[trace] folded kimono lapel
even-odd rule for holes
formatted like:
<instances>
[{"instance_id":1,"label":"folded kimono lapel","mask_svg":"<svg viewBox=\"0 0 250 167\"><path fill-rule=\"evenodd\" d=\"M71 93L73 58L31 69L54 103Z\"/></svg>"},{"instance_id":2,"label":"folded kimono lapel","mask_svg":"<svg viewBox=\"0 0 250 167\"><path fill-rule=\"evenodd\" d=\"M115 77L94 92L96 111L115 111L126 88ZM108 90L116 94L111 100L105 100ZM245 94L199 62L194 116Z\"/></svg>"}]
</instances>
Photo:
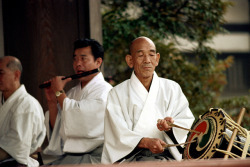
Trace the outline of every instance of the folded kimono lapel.
<instances>
[{"instance_id":1,"label":"folded kimono lapel","mask_svg":"<svg viewBox=\"0 0 250 167\"><path fill-rule=\"evenodd\" d=\"M163 117L160 112L155 109L155 100L156 100L159 89L159 79L156 73L154 71L154 74L150 89L149 93L144 97L145 99L144 107L143 108L139 119L136 125L135 126L134 131L139 133L144 137L156 137L161 138L163 137L161 132L158 130L156 125L158 119L163 118Z\"/></svg>"},{"instance_id":2,"label":"folded kimono lapel","mask_svg":"<svg viewBox=\"0 0 250 167\"><path fill-rule=\"evenodd\" d=\"M0 107L1 105L0 110L1 115L0 118L0 127L2 127L2 124L4 123L4 119L5 120L7 115L10 111L11 107L12 107L15 100L17 96L21 96L23 92L24 93L26 92L24 87L23 85L13 93L4 103L5 104L1 104ZM3 97L1 94L1 102Z\"/></svg>"},{"instance_id":3,"label":"folded kimono lapel","mask_svg":"<svg viewBox=\"0 0 250 167\"><path fill-rule=\"evenodd\" d=\"M98 82L100 81L100 77L102 80L103 76L102 73L99 73L99 74L95 76L92 80L88 82L86 86L83 88L81 88L81 82L75 87L76 91L75 91L73 96L75 100L80 101L85 94L86 96L86 92L87 94L90 88L91 89L93 86L92 87L93 83Z\"/></svg>"},{"instance_id":4,"label":"folded kimono lapel","mask_svg":"<svg viewBox=\"0 0 250 167\"><path fill-rule=\"evenodd\" d=\"M84 89L81 88L81 83L80 83L76 86L77 92L76 90L74 96L75 100L79 101L81 99L81 95L82 97L86 89L82 88Z\"/></svg>"},{"instance_id":5,"label":"folded kimono lapel","mask_svg":"<svg viewBox=\"0 0 250 167\"><path fill-rule=\"evenodd\" d=\"M11 106L12 105L8 105L6 102L3 104L1 104L0 111L1 114L0 119L0 128L1 130L2 124L3 124L5 119L6 119L6 115L7 115ZM1 132L0 130L0 135L1 135L2 130ZM2 101L3 96L1 99Z\"/></svg>"},{"instance_id":6,"label":"folded kimono lapel","mask_svg":"<svg viewBox=\"0 0 250 167\"><path fill-rule=\"evenodd\" d=\"M133 73L131 77L130 83L132 88L136 95L140 98L143 103L145 103L146 100L149 93L148 92L146 89L133 72Z\"/></svg>"}]
</instances>

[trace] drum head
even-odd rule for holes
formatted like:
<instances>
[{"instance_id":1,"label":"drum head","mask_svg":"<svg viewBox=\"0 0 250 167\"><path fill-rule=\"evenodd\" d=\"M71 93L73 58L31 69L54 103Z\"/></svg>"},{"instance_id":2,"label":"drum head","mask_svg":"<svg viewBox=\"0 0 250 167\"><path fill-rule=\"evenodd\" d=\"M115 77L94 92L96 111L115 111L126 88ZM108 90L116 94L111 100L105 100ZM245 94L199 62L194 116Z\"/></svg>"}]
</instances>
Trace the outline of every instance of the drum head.
<instances>
[{"instance_id":1,"label":"drum head","mask_svg":"<svg viewBox=\"0 0 250 167\"><path fill-rule=\"evenodd\" d=\"M226 120L224 119L225 115L224 115L222 110L214 109L209 109L211 110L202 115L201 119L197 121L192 129L196 131L202 132L199 134L197 134L193 132L189 133L186 143L187 142L196 141L194 142L186 145L184 151L183 158L186 159L210 159L216 151L215 150L217 147L218 149L220 145L224 136L222 133L226 130L225 129Z\"/></svg>"}]
</instances>

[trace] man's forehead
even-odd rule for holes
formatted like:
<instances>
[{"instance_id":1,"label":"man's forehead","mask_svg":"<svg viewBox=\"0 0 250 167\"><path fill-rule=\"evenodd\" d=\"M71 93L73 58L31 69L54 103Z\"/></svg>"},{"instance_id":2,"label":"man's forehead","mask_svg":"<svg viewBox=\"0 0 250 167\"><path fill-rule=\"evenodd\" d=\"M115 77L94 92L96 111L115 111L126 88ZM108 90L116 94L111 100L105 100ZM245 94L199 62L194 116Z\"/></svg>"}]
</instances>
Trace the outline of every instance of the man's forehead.
<instances>
[{"instance_id":1,"label":"man's forehead","mask_svg":"<svg viewBox=\"0 0 250 167\"><path fill-rule=\"evenodd\" d=\"M136 53L145 52L149 52L156 53L156 51L157 50L153 49L147 48L149 49L140 49L136 50Z\"/></svg>"},{"instance_id":2,"label":"man's forehead","mask_svg":"<svg viewBox=\"0 0 250 167\"><path fill-rule=\"evenodd\" d=\"M8 69L7 68L5 64L0 63L0 71L4 71Z\"/></svg>"},{"instance_id":3,"label":"man's forehead","mask_svg":"<svg viewBox=\"0 0 250 167\"><path fill-rule=\"evenodd\" d=\"M0 60L1 67L2 66L7 66L7 65L10 61L17 60L10 56L6 56L4 57Z\"/></svg>"},{"instance_id":4,"label":"man's forehead","mask_svg":"<svg viewBox=\"0 0 250 167\"><path fill-rule=\"evenodd\" d=\"M74 53L78 52L76 53L83 53L81 52L86 53L91 53L92 51L91 47L89 46L85 47L75 49Z\"/></svg>"},{"instance_id":5,"label":"man's forehead","mask_svg":"<svg viewBox=\"0 0 250 167\"><path fill-rule=\"evenodd\" d=\"M1 59L3 60L0 60L0 64L1 68L5 67L8 62L9 61L5 59Z\"/></svg>"},{"instance_id":6,"label":"man's forehead","mask_svg":"<svg viewBox=\"0 0 250 167\"><path fill-rule=\"evenodd\" d=\"M138 52L145 51L156 52L156 49L154 44L153 41L148 38L145 37L141 37L136 39L131 43L130 51L133 52Z\"/></svg>"}]
</instances>

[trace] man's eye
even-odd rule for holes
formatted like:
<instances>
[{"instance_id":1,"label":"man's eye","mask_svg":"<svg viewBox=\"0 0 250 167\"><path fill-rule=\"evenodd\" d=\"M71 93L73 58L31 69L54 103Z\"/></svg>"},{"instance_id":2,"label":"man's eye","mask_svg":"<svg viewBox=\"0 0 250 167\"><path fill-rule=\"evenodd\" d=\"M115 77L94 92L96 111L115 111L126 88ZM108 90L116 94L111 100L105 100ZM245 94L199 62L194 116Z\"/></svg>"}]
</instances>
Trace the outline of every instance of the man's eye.
<instances>
[{"instance_id":1,"label":"man's eye","mask_svg":"<svg viewBox=\"0 0 250 167\"><path fill-rule=\"evenodd\" d=\"M86 60L86 57L82 57L81 59L82 61Z\"/></svg>"}]
</instances>

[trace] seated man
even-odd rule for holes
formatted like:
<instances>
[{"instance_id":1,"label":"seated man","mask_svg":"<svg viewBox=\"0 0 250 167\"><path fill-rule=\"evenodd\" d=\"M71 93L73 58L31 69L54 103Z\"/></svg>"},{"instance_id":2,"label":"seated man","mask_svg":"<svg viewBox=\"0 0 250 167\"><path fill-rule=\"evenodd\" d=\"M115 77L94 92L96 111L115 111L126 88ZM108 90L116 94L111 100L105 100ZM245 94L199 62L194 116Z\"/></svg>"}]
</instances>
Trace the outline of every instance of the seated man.
<instances>
[{"instance_id":1,"label":"seated man","mask_svg":"<svg viewBox=\"0 0 250 167\"><path fill-rule=\"evenodd\" d=\"M69 164L100 163L104 139L104 116L107 97L108 93L112 87L110 84L105 81L101 72L98 72L79 79L79 84L69 90L66 96L63 90L65 86L72 78L62 80L63 76L58 76L51 79L51 86L45 89L45 93L47 100L49 110L45 115L46 120L47 134L49 141L49 145L44 151L45 154L55 155L59 155L59 158L48 165ZM75 41L74 46L73 67L76 74L78 74L96 69L99 69L103 61L104 52L102 46L97 41L90 39L83 39Z\"/></svg>"},{"instance_id":2,"label":"seated man","mask_svg":"<svg viewBox=\"0 0 250 167\"><path fill-rule=\"evenodd\" d=\"M42 108L38 101L27 92L24 85L20 84L20 80L22 71L22 66L20 62L17 58L10 56L0 57L0 102L0 146L0 166L17 166L19 165L36 167L39 166L39 162L29 156L36 151L42 144L44 140L46 133L46 129L44 123L44 116ZM11 161L11 157L16 161Z\"/></svg>"},{"instance_id":3,"label":"seated man","mask_svg":"<svg viewBox=\"0 0 250 167\"><path fill-rule=\"evenodd\" d=\"M188 106L189 106L188 102L179 85L175 82L171 80L158 77L155 71L155 67L159 64L160 55L156 50L154 43L148 37L140 37L132 41L130 48L130 54L126 56L126 61L129 67L134 69L134 70L130 79L123 82L112 89L109 94L107 103L105 119L105 139L102 157L102 163L112 163L124 161L128 162L133 161L171 160L180 160L182 156L178 149L174 147L165 148L166 144L174 144L173 139L179 143L185 142L187 135L187 131L169 126L166 121L182 126L186 128L190 128L194 120L194 117ZM164 132L168 130L168 134Z\"/></svg>"}]
</instances>

